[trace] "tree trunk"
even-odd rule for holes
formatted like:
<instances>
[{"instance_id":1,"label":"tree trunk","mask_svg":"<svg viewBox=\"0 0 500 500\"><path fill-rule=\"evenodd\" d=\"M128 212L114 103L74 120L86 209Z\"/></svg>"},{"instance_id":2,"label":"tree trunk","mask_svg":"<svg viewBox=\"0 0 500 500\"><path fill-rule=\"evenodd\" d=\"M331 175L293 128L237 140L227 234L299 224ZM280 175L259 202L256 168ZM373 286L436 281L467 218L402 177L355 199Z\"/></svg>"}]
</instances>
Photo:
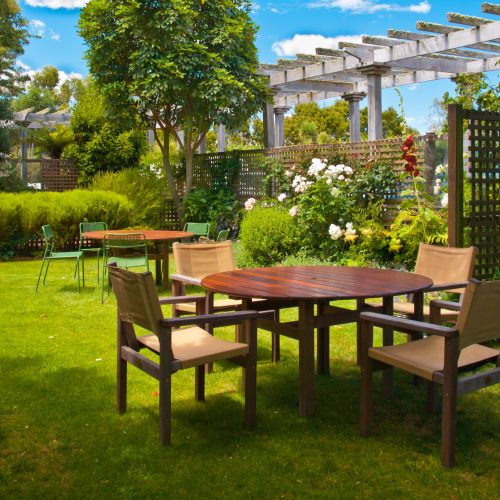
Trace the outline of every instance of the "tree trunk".
<instances>
[{"instance_id":1,"label":"tree trunk","mask_svg":"<svg viewBox=\"0 0 500 500\"><path fill-rule=\"evenodd\" d=\"M186 166L185 192L186 197L191 190L192 186L193 166L193 153L192 130L186 130L185 133L184 149Z\"/></svg>"},{"instance_id":2,"label":"tree trunk","mask_svg":"<svg viewBox=\"0 0 500 500\"><path fill-rule=\"evenodd\" d=\"M162 152L163 166L164 171L167 178L168 185L177 211L180 217L182 216L182 209L181 200L177 192L175 179L172 170L170 162L169 153L169 141L170 135L167 130L163 130L163 144L161 144L160 137L155 133L155 137L159 144L160 148Z\"/></svg>"}]
</instances>

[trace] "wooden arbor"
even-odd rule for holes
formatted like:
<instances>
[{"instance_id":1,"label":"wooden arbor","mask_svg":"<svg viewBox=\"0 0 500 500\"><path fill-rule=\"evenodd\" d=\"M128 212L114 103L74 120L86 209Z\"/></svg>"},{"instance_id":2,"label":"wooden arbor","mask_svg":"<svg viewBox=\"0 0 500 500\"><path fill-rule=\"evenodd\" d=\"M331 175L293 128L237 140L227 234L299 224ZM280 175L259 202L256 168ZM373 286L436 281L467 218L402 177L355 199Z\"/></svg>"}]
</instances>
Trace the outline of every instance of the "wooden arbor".
<instances>
[{"instance_id":1,"label":"wooden arbor","mask_svg":"<svg viewBox=\"0 0 500 500\"><path fill-rule=\"evenodd\" d=\"M266 147L282 146L283 135L275 134L273 110L280 130L280 115L283 109L301 103L318 101L341 96L350 103L350 126L351 142L359 140L359 100L368 95L368 140L378 140L382 138L381 117L381 89L454 77L460 73L473 73L499 70L497 64L500 60L500 45L496 42L500 37L500 22L495 18L474 17L449 12L447 21L456 25L446 25L423 22L417 23L417 33L389 29L386 37L364 36L361 43L339 42L339 50L317 48L315 55L297 54L293 60L279 60L276 65L260 64L260 72L269 77L269 84L274 96L274 102L264 110L265 142ZM500 4L482 3L482 11L493 16L500 16Z\"/></svg>"}]
</instances>

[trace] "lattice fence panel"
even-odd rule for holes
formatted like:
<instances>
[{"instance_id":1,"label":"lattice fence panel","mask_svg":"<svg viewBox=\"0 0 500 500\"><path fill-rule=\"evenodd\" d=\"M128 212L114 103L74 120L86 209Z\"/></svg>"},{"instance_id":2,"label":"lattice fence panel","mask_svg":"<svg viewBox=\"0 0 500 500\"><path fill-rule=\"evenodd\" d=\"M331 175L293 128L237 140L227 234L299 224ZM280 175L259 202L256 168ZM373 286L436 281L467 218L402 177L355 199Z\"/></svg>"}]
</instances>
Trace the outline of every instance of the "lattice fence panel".
<instances>
[{"instance_id":1,"label":"lattice fence panel","mask_svg":"<svg viewBox=\"0 0 500 500\"><path fill-rule=\"evenodd\" d=\"M492 279L500 268L500 113L472 111L463 113L468 120L468 129L470 133L469 160L469 173L471 184L470 214L466 219L470 228L470 243L479 248L479 254L475 268L475 276L480 279Z\"/></svg>"},{"instance_id":2,"label":"lattice fence panel","mask_svg":"<svg viewBox=\"0 0 500 500\"><path fill-rule=\"evenodd\" d=\"M51 191L58 191L58 192L76 189L78 178L78 169L72 160L48 159L41 159L41 184L42 190Z\"/></svg>"}]
</instances>

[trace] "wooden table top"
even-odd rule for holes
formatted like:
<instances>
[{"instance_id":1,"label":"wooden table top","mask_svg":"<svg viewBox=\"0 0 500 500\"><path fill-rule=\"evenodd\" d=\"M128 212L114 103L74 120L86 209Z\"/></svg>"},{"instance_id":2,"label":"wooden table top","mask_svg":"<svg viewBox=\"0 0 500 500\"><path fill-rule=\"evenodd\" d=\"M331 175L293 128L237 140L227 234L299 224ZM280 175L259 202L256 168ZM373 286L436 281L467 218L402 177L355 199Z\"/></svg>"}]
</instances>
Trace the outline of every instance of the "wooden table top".
<instances>
[{"instance_id":1,"label":"wooden table top","mask_svg":"<svg viewBox=\"0 0 500 500\"><path fill-rule=\"evenodd\" d=\"M291 266L285 267L261 268L231 271L213 274L202 279L201 285L211 291L218 292L241 298L254 298L296 300L330 300L385 297L422 291L430 287L433 283L431 279L424 276L412 273L393 270L351 267L317 266Z\"/></svg>"},{"instance_id":2,"label":"wooden table top","mask_svg":"<svg viewBox=\"0 0 500 500\"><path fill-rule=\"evenodd\" d=\"M193 236L193 233L189 232L181 231L155 230L142 230L138 229L136 230L106 230L90 231L82 233L82 237L90 239L103 239L105 234L117 234L140 233L144 234L147 240L153 241L170 240L174 240Z\"/></svg>"}]
</instances>

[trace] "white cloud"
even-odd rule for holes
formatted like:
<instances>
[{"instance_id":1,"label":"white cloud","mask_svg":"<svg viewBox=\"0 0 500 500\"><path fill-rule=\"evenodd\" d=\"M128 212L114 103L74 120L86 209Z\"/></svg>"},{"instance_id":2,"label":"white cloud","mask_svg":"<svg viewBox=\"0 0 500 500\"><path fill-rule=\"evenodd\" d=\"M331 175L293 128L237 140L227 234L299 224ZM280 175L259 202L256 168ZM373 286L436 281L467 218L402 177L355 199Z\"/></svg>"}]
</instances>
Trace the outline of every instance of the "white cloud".
<instances>
[{"instance_id":1,"label":"white cloud","mask_svg":"<svg viewBox=\"0 0 500 500\"><path fill-rule=\"evenodd\" d=\"M47 27L43 21L37 19L33 19L29 21L30 28L30 32L35 36L41 38L48 38L52 40L57 41L60 39L60 35L52 29Z\"/></svg>"},{"instance_id":2,"label":"white cloud","mask_svg":"<svg viewBox=\"0 0 500 500\"><path fill-rule=\"evenodd\" d=\"M371 14L381 12L411 12L424 14L429 12L431 10L431 6L427 0L424 0L417 4L413 4L408 6L404 6L396 3L380 3L376 0L318 0L309 4L309 7L316 8L337 8L344 12L349 12L355 14Z\"/></svg>"},{"instance_id":3,"label":"white cloud","mask_svg":"<svg viewBox=\"0 0 500 500\"><path fill-rule=\"evenodd\" d=\"M279 56L291 56L298 53L309 54L315 54L315 49L319 47L324 48L337 49L339 41L347 41L356 43L360 43L362 35L343 36L335 37L327 37L315 34L307 35L295 34L292 38L273 43L272 50Z\"/></svg>"},{"instance_id":4,"label":"white cloud","mask_svg":"<svg viewBox=\"0 0 500 500\"><path fill-rule=\"evenodd\" d=\"M88 2L88 0L25 0L27 4L33 7L45 7L53 9L58 9L62 8L71 9L81 8L85 6Z\"/></svg>"}]
</instances>

